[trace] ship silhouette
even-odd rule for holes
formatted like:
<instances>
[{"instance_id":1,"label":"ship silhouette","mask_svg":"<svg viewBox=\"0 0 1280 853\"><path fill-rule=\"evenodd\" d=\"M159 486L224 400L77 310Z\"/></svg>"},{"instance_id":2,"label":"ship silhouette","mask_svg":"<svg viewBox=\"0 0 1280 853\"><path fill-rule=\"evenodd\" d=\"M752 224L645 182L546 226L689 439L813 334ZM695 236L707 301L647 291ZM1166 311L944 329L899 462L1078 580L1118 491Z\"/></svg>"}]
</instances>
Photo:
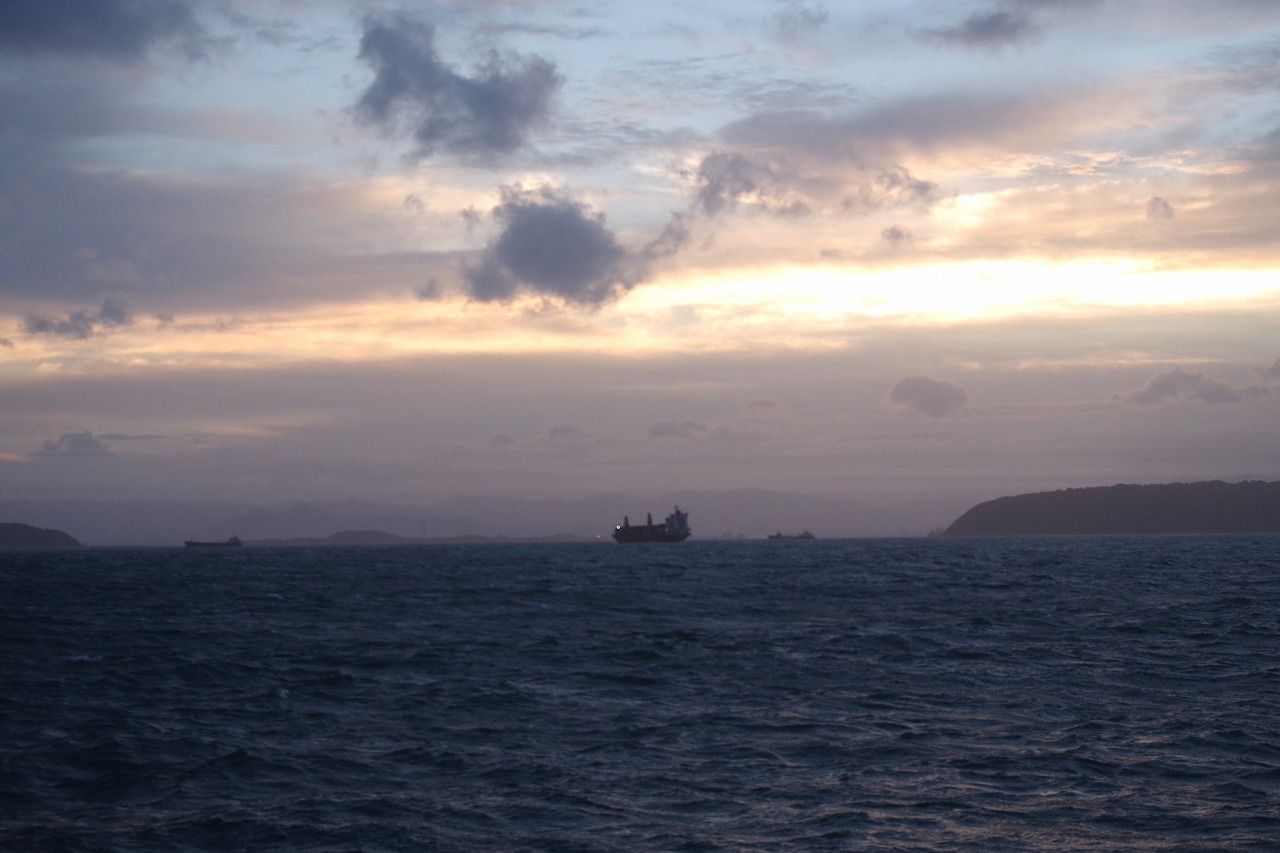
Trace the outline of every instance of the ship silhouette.
<instances>
[{"instance_id":1,"label":"ship silhouette","mask_svg":"<svg viewBox=\"0 0 1280 853\"><path fill-rule=\"evenodd\" d=\"M654 524L651 513L647 515L647 523L643 525L631 525L625 515L623 523L616 526L611 537L620 543L665 542L680 542L692 534L688 524L688 514L675 505L674 511L666 517L665 522Z\"/></svg>"}]
</instances>

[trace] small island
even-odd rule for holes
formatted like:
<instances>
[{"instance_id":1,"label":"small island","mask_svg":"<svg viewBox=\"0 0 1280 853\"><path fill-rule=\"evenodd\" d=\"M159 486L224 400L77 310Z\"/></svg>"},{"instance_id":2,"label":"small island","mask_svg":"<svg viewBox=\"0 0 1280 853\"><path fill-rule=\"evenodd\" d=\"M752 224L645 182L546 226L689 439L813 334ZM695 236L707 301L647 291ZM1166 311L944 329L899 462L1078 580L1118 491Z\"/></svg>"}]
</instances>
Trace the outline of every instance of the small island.
<instances>
[{"instance_id":1,"label":"small island","mask_svg":"<svg viewBox=\"0 0 1280 853\"><path fill-rule=\"evenodd\" d=\"M964 513L940 534L947 537L987 536L1280 533L1280 482L1251 481L1236 483L1211 481L1157 485L1119 485L1070 489L1004 497L978 504Z\"/></svg>"},{"instance_id":2,"label":"small island","mask_svg":"<svg viewBox=\"0 0 1280 853\"><path fill-rule=\"evenodd\" d=\"M11 523L0 523L0 550L15 550L62 549L83 547L81 543L62 530L40 528L26 524L9 522Z\"/></svg>"}]
</instances>

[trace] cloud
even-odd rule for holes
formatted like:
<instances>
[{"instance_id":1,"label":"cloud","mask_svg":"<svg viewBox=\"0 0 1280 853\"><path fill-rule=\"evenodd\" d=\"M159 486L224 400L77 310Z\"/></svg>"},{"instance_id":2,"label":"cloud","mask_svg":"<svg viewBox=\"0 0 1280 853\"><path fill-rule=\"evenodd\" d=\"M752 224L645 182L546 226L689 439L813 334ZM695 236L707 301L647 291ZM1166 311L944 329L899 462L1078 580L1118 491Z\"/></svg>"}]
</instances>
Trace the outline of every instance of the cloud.
<instances>
[{"instance_id":1,"label":"cloud","mask_svg":"<svg viewBox=\"0 0 1280 853\"><path fill-rule=\"evenodd\" d=\"M891 389L889 398L892 402L931 417L939 418L949 415L962 413L966 410L969 400L968 394L960 387L948 382L915 376L902 379Z\"/></svg>"},{"instance_id":2,"label":"cloud","mask_svg":"<svg viewBox=\"0 0 1280 853\"><path fill-rule=\"evenodd\" d=\"M994 49L1018 42L1035 33L1038 29L1030 17L1018 11L1001 9L973 14L957 25L950 27L925 29L920 32L925 39L964 46Z\"/></svg>"},{"instance_id":3,"label":"cloud","mask_svg":"<svg viewBox=\"0 0 1280 853\"><path fill-rule=\"evenodd\" d=\"M1064 133L1079 133L1081 127L1098 120L1096 103L1062 95L1033 97L996 90L979 91L945 91L878 102L854 111L826 111L803 109L760 111L727 124L719 133L726 145L741 150L786 152L793 158L803 157L805 163L853 166L867 173L895 167L900 157L913 152L932 153L969 145L1006 152L1009 146L1040 145L1046 140L1059 140Z\"/></svg>"},{"instance_id":4,"label":"cloud","mask_svg":"<svg viewBox=\"0 0 1280 853\"><path fill-rule=\"evenodd\" d=\"M1169 202L1162 198L1157 196L1152 196L1146 206L1146 215L1148 219L1157 220L1166 220L1174 218L1175 213L1174 209Z\"/></svg>"},{"instance_id":5,"label":"cloud","mask_svg":"<svg viewBox=\"0 0 1280 853\"><path fill-rule=\"evenodd\" d=\"M26 315L23 326L28 334L84 340L113 328L129 325L132 321L125 302L107 297L97 312L82 310L70 312L65 319L59 320L33 314Z\"/></svg>"},{"instance_id":6,"label":"cloud","mask_svg":"<svg viewBox=\"0 0 1280 853\"><path fill-rule=\"evenodd\" d=\"M488 38L511 33L526 35L547 36L576 41L599 38L608 35L609 31L599 27L577 27L561 25L534 24L525 22L507 22L485 21L475 27L475 34Z\"/></svg>"},{"instance_id":7,"label":"cloud","mask_svg":"<svg viewBox=\"0 0 1280 853\"><path fill-rule=\"evenodd\" d=\"M431 277L424 283L414 289L414 294L417 299L424 301L435 301L443 298L443 288L435 277Z\"/></svg>"},{"instance_id":8,"label":"cloud","mask_svg":"<svg viewBox=\"0 0 1280 853\"><path fill-rule=\"evenodd\" d=\"M1270 378L1280 378L1280 357L1269 367L1264 370L1264 375Z\"/></svg>"},{"instance_id":9,"label":"cloud","mask_svg":"<svg viewBox=\"0 0 1280 853\"><path fill-rule=\"evenodd\" d=\"M493 217L503 226L500 234L486 249L477 262L465 268L463 275L473 297L481 301L509 300L523 289L580 304L602 304L646 279L652 262L680 250L688 235L681 216L673 217L656 238L636 251L626 250L607 227L603 214L559 191L549 188L530 192L516 187L503 189L503 202L493 210Z\"/></svg>"},{"instance_id":10,"label":"cloud","mask_svg":"<svg viewBox=\"0 0 1280 853\"><path fill-rule=\"evenodd\" d=\"M938 188L934 183L916 178L905 167L896 166L876 171L869 180L857 186L855 194L846 196L842 203L845 209L856 209L860 211L873 211L881 208L915 204L927 206L937 200Z\"/></svg>"},{"instance_id":11,"label":"cloud","mask_svg":"<svg viewBox=\"0 0 1280 853\"><path fill-rule=\"evenodd\" d=\"M5 0L0 6L0 51L19 53L47 53L68 56L83 55L122 61L141 59L154 44L166 41L177 42L193 57L203 52L204 34L188 6L178 0L91 0L87 2L72 0Z\"/></svg>"},{"instance_id":12,"label":"cloud","mask_svg":"<svg viewBox=\"0 0 1280 853\"><path fill-rule=\"evenodd\" d=\"M913 242L913 237L910 231L897 225L894 225L882 230L881 234L881 238L884 243L894 248L900 248L908 246Z\"/></svg>"},{"instance_id":13,"label":"cloud","mask_svg":"<svg viewBox=\"0 0 1280 853\"><path fill-rule=\"evenodd\" d=\"M759 417L769 415L778 411L780 407L779 403L773 400L767 399L759 399L750 402L744 407L743 414L748 417Z\"/></svg>"},{"instance_id":14,"label":"cloud","mask_svg":"<svg viewBox=\"0 0 1280 853\"><path fill-rule=\"evenodd\" d=\"M503 432L497 432L489 440L489 446L496 449L509 447L514 443L514 439L509 433Z\"/></svg>"},{"instance_id":15,"label":"cloud","mask_svg":"<svg viewBox=\"0 0 1280 853\"><path fill-rule=\"evenodd\" d=\"M45 458L101 458L113 455L113 451L105 443L88 431L76 433L65 433L55 440L46 440L40 450L33 452L30 456Z\"/></svg>"},{"instance_id":16,"label":"cloud","mask_svg":"<svg viewBox=\"0 0 1280 853\"><path fill-rule=\"evenodd\" d=\"M590 440L590 433L574 425L565 423L557 425L548 430L546 437L547 442L554 445L580 444Z\"/></svg>"},{"instance_id":17,"label":"cloud","mask_svg":"<svg viewBox=\"0 0 1280 853\"><path fill-rule=\"evenodd\" d=\"M804 40L811 34L820 30L829 20L829 12L825 5L818 3L811 4L798 0L783 0L781 7L771 17L771 23L782 42L793 43Z\"/></svg>"},{"instance_id":18,"label":"cloud","mask_svg":"<svg viewBox=\"0 0 1280 853\"><path fill-rule=\"evenodd\" d=\"M691 440L700 438L708 433L709 429L705 424L690 420L675 422L661 422L653 424L647 429L647 435L652 438L674 438Z\"/></svg>"},{"instance_id":19,"label":"cloud","mask_svg":"<svg viewBox=\"0 0 1280 853\"><path fill-rule=\"evenodd\" d=\"M158 434L137 434L115 433L97 435L98 439L113 441L138 441L157 440L165 437Z\"/></svg>"},{"instance_id":20,"label":"cloud","mask_svg":"<svg viewBox=\"0 0 1280 853\"><path fill-rule=\"evenodd\" d=\"M1099 0L1010 0L1004 4L971 14L960 23L947 27L920 29L916 34L923 40L981 49L998 49L1026 40L1039 34L1042 29L1033 14L1042 11L1077 11L1096 5Z\"/></svg>"},{"instance_id":21,"label":"cloud","mask_svg":"<svg viewBox=\"0 0 1280 853\"><path fill-rule=\"evenodd\" d=\"M749 203L761 210L783 216L802 216L810 212L808 204L795 198L787 199L788 185L794 181L794 176L788 175L786 167L730 151L715 151L705 156L699 165L696 176L695 208L710 216L735 208L741 203Z\"/></svg>"},{"instance_id":22,"label":"cloud","mask_svg":"<svg viewBox=\"0 0 1280 853\"><path fill-rule=\"evenodd\" d=\"M523 58L491 52L470 78L456 72L441 60L434 47L434 26L402 12L385 18L367 17L358 57L373 68L376 76L357 102L355 112L361 120L393 132L408 130L419 147L412 156L420 158L441 150L468 158L481 160L512 152L524 146L530 130L547 122L553 96L563 82L552 63L538 56Z\"/></svg>"},{"instance_id":23,"label":"cloud","mask_svg":"<svg viewBox=\"0 0 1280 853\"><path fill-rule=\"evenodd\" d=\"M1255 397L1267 394L1266 389L1258 388L1239 389L1223 382L1209 378L1202 373L1191 373L1179 367L1171 371L1156 376L1143 388L1129 395L1129 400L1140 405L1151 405L1173 399L1187 399L1210 403L1234 403L1250 397Z\"/></svg>"},{"instance_id":24,"label":"cloud","mask_svg":"<svg viewBox=\"0 0 1280 853\"><path fill-rule=\"evenodd\" d=\"M828 159L785 154L782 146L772 151L745 152L732 150L716 150L703 157L695 174L694 209L708 216L715 216L745 206L753 210L785 218L809 216L817 208L828 207L846 212L865 213L887 207L915 204L929 205L936 200L938 187L933 183L915 178L906 168L897 165L866 167L860 164L833 168Z\"/></svg>"},{"instance_id":25,"label":"cloud","mask_svg":"<svg viewBox=\"0 0 1280 853\"><path fill-rule=\"evenodd\" d=\"M545 434L545 442L552 452L563 459L575 459L586 454L592 442L592 434L572 424L564 423L553 427Z\"/></svg>"}]
</instances>

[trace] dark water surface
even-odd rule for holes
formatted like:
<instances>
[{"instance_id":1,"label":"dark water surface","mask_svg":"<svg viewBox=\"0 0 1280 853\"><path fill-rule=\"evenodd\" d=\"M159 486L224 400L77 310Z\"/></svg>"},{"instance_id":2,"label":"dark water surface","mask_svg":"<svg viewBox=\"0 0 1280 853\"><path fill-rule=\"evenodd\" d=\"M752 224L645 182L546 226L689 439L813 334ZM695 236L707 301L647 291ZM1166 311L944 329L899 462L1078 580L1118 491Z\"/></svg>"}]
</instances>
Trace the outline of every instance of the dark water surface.
<instances>
[{"instance_id":1,"label":"dark water surface","mask_svg":"<svg viewBox=\"0 0 1280 853\"><path fill-rule=\"evenodd\" d=\"M0 848L8 850L303 849L318 850L1280 850L1280 537L689 543L676 546L494 545L348 549L112 550L0 556Z\"/></svg>"}]
</instances>

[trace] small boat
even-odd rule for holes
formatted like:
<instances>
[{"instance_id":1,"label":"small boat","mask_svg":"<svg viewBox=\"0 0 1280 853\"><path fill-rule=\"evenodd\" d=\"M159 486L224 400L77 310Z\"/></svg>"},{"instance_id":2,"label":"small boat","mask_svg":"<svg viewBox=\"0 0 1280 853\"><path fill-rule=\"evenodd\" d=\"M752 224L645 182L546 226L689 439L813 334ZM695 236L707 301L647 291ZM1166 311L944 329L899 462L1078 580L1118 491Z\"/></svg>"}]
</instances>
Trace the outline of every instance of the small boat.
<instances>
[{"instance_id":1,"label":"small boat","mask_svg":"<svg viewBox=\"0 0 1280 853\"><path fill-rule=\"evenodd\" d=\"M779 531L774 534L770 534L767 538L771 540L796 539L800 540L817 538L813 533L806 529L797 534L785 534Z\"/></svg>"},{"instance_id":2,"label":"small boat","mask_svg":"<svg viewBox=\"0 0 1280 853\"><path fill-rule=\"evenodd\" d=\"M184 540L185 547L194 548L213 548L240 547L244 544L236 535L221 541L210 541Z\"/></svg>"}]
</instances>

